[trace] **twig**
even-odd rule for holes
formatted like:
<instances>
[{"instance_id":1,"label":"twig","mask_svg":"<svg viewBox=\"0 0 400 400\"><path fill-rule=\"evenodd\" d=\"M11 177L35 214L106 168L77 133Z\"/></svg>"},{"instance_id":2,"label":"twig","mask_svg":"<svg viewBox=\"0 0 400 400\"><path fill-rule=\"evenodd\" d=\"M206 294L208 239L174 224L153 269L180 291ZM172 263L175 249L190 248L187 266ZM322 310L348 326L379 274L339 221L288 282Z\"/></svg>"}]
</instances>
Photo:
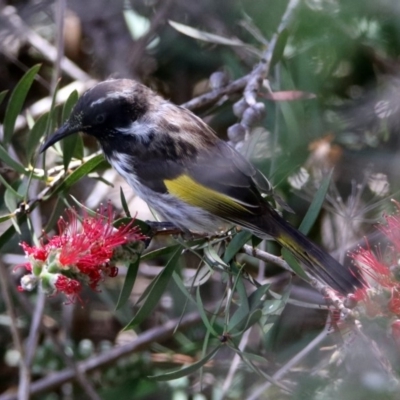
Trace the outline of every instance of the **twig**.
<instances>
[{"instance_id":1,"label":"twig","mask_svg":"<svg viewBox=\"0 0 400 400\"><path fill-rule=\"evenodd\" d=\"M54 63L57 59L57 49L26 25L17 13L15 8L11 6L6 6L2 12L2 16L7 19L8 23L14 30L18 34L28 43L42 54L45 58ZM63 72L75 80L84 81L91 80L91 77L74 63L64 56L60 62L60 67Z\"/></svg>"},{"instance_id":2,"label":"twig","mask_svg":"<svg viewBox=\"0 0 400 400\"><path fill-rule=\"evenodd\" d=\"M122 357L124 357L147 348L154 342L161 342L170 338L174 333L176 329L176 325L179 323L178 331L186 330L202 320L198 313L191 313L180 319L174 319L167 322L164 325L153 328L141 334L133 341L127 344L114 348L109 351L81 362L77 364L77 367L83 374L111 364ZM77 378L75 372L72 368L67 368L61 371L56 372L42 379L33 382L31 386L31 395L36 395L58 387ZM0 400L19 400L15 393L0 396Z\"/></svg>"},{"instance_id":3,"label":"twig","mask_svg":"<svg viewBox=\"0 0 400 400\"><path fill-rule=\"evenodd\" d=\"M308 354L320 344L327 336L330 332L331 326L331 319L329 314L324 328L322 332L305 347L298 353L288 362L277 371L273 376L273 380L279 380L285 375L296 365ZM249 396L246 400L256 400L260 398L271 385L271 382L267 382L262 385Z\"/></svg>"},{"instance_id":4,"label":"twig","mask_svg":"<svg viewBox=\"0 0 400 400\"><path fill-rule=\"evenodd\" d=\"M231 388L233 379L237 369L239 366L241 362L241 358L236 352L235 354L232 361L231 362L229 370L222 387L222 393L220 394L220 398L225 398L230 388ZM244 350L246 346L249 339L250 335L252 329L248 329L243 335L238 346L238 349L242 351Z\"/></svg>"},{"instance_id":5,"label":"twig","mask_svg":"<svg viewBox=\"0 0 400 400\"><path fill-rule=\"evenodd\" d=\"M249 74L232 82L226 86L214 90L194 98L187 102L180 105L186 108L192 110L204 107L214 103L218 100L225 95L236 93L244 89L246 85L249 78L250 74Z\"/></svg>"},{"instance_id":6,"label":"twig","mask_svg":"<svg viewBox=\"0 0 400 400\"><path fill-rule=\"evenodd\" d=\"M293 273L293 271L287 263L286 261L285 261L280 257L274 255L265 251L255 248L249 245L244 245L242 249L244 253L251 256L263 261L267 262L272 263L292 273Z\"/></svg>"},{"instance_id":7,"label":"twig","mask_svg":"<svg viewBox=\"0 0 400 400\"><path fill-rule=\"evenodd\" d=\"M59 80L61 67L61 61L64 55L64 27L65 11L66 7L65 0L58 0L55 6L55 14L56 36L56 58L54 62L54 68L52 76L51 88L50 93L52 94L55 92L58 80Z\"/></svg>"},{"instance_id":8,"label":"twig","mask_svg":"<svg viewBox=\"0 0 400 400\"><path fill-rule=\"evenodd\" d=\"M290 1L283 16L276 32L271 39L268 45L268 47L259 63L255 68L250 75L244 92L244 96L247 104L252 105L256 103L256 97L265 77L269 74L272 58L279 38L283 31L289 26L293 19L295 10L299 4L299 0L290 0Z\"/></svg>"},{"instance_id":9,"label":"twig","mask_svg":"<svg viewBox=\"0 0 400 400\"><path fill-rule=\"evenodd\" d=\"M30 367L32 363L35 353L38 341L39 335L40 330L39 329L43 316L44 309L46 296L43 291L38 291L38 295L36 301L35 307L33 312L32 323L31 321L29 336L26 343L25 362L28 367Z\"/></svg>"},{"instance_id":10,"label":"twig","mask_svg":"<svg viewBox=\"0 0 400 400\"><path fill-rule=\"evenodd\" d=\"M341 312L341 319L349 322L354 321L354 317L352 311L343 304L343 299L338 296L333 289L326 285L320 282L316 279L308 274L307 271L303 271L309 276L309 284L317 290L325 299L328 304ZM293 273L293 271L287 263L281 258L276 256L269 253L253 247L249 245L244 245L242 249L245 254L252 256L258 259L263 261L270 262L280 267Z\"/></svg>"},{"instance_id":11,"label":"twig","mask_svg":"<svg viewBox=\"0 0 400 400\"><path fill-rule=\"evenodd\" d=\"M160 7L156 11L155 15L151 19L149 30L143 36L136 40L129 58L133 71L136 71L138 67L143 60L143 54L145 51L150 39L154 36L157 29L164 21L167 13L171 8L171 0L165 0L160 3Z\"/></svg>"},{"instance_id":12,"label":"twig","mask_svg":"<svg viewBox=\"0 0 400 400\"><path fill-rule=\"evenodd\" d=\"M54 333L52 329L47 326L41 318L38 328L52 341L55 350L60 356L64 361L67 366L75 371L75 376L77 381L80 385L86 394L88 399L93 400L100 400L100 399L88 377L82 371L78 369L73 357L67 354L63 346L60 342L58 336ZM24 309L27 314L31 314L33 312L33 308L27 297L16 291L14 285L10 286L14 289L15 295L16 295L21 305Z\"/></svg>"},{"instance_id":13,"label":"twig","mask_svg":"<svg viewBox=\"0 0 400 400\"><path fill-rule=\"evenodd\" d=\"M19 331L17 327L17 319L11 297L9 291L7 283L9 281L6 266L0 262L0 285L3 298L6 305L7 311L10 318L11 324L11 333L16 350L19 352L20 359L19 366L19 378L20 384L18 388L18 400L28 400L29 398L30 372L28 367L25 362L24 355L24 351L22 342Z\"/></svg>"}]
</instances>

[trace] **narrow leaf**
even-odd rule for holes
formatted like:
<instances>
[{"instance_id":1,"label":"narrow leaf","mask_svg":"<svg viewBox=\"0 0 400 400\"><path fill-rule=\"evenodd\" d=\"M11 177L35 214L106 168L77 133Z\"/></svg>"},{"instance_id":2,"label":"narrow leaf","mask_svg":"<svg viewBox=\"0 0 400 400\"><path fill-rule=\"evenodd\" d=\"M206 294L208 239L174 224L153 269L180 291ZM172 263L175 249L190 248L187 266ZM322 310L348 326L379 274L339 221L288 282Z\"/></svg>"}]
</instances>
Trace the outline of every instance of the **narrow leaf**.
<instances>
[{"instance_id":1,"label":"narrow leaf","mask_svg":"<svg viewBox=\"0 0 400 400\"><path fill-rule=\"evenodd\" d=\"M181 378L188 375L193 373L201 368L209 361L214 357L222 345L219 345L210 352L203 358L195 363L183 368L162 374L158 375L148 376L149 379L153 379L159 381L167 381Z\"/></svg>"},{"instance_id":2,"label":"narrow leaf","mask_svg":"<svg viewBox=\"0 0 400 400\"><path fill-rule=\"evenodd\" d=\"M5 91L0 92L0 106L6 96L8 92L8 90L3 90Z\"/></svg>"},{"instance_id":3,"label":"narrow leaf","mask_svg":"<svg viewBox=\"0 0 400 400\"><path fill-rule=\"evenodd\" d=\"M31 86L36 75L40 68L40 65L35 65L25 73L16 86L11 95L7 105L3 128L4 128L4 144L7 145L10 141L13 133L16 120L21 111L26 98L28 92Z\"/></svg>"},{"instance_id":4,"label":"narrow leaf","mask_svg":"<svg viewBox=\"0 0 400 400\"><path fill-rule=\"evenodd\" d=\"M240 301L241 302L239 308L235 312L230 320L228 325L227 332L230 332L244 321L247 319L250 311L249 303L246 291L243 281L244 280L238 279L236 285L237 291L239 295Z\"/></svg>"},{"instance_id":5,"label":"narrow leaf","mask_svg":"<svg viewBox=\"0 0 400 400\"><path fill-rule=\"evenodd\" d=\"M10 167L20 174L28 175L28 173L24 166L19 163L12 158L8 153L3 146L0 145L0 159Z\"/></svg>"},{"instance_id":6,"label":"narrow leaf","mask_svg":"<svg viewBox=\"0 0 400 400\"><path fill-rule=\"evenodd\" d=\"M70 162L75 152L76 147L78 142L79 137L78 133L67 137L62 140L63 159L64 169L67 170ZM78 99L78 93L75 89L69 96L63 107L62 112L62 116L61 118L63 124L71 112Z\"/></svg>"},{"instance_id":7,"label":"narrow leaf","mask_svg":"<svg viewBox=\"0 0 400 400\"><path fill-rule=\"evenodd\" d=\"M41 138L46 132L46 128L48 123L49 113L47 112L40 117L35 123L31 130L27 139L27 143L26 150L27 158L29 161L36 150L38 144Z\"/></svg>"},{"instance_id":8,"label":"narrow leaf","mask_svg":"<svg viewBox=\"0 0 400 400\"><path fill-rule=\"evenodd\" d=\"M205 308L203 304L200 292L200 287L197 287L196 294L196 300L199 313L207 329L210 333L216 337L218 336L218 333L210 322L207 316Z\"/></svg>"},{"instance_id":9,"label":"narrow leaf","mask_svg":"<svg viewBox=\"0 0 400 400\"><path fill-rule=\"evenodd\" d=\"M14 214L12 213L10 214L8 214L0 216L0 223L2 223L8 220L14 216Z\"/></svg>"},{"instance_id":10,"label":"narrow leaf","mask_svg":"<svg viewBox=\"0 0 400 400\"><path fill-rule=\"evenodd\" d=\"M148 260L173 253L177 251L177 249L181 247L180 245L171 245L173 246L168 246L157 249L147 253L143 254L141 258L143 260Z\"/></svg>"},{"instance_id":11,"label":"narrow leaf","mask_svg":"<svg viewBox=\"0 0 400 400\"><path fill-rule=\"evenodd\" d=\"M299 227L299 229L303 234L307 235L315 222L318 216L321 209L327 193L330 183L333 171L333 169L322 181L322 182L302 222Z\"/></svg>"},{"instance_id":12,"label":"narrow leaf","mask_svg":"<svg viewBox=\"0 0 400 400\"><path fill-rule=\"evenodd\" d=\"M176 252L175 252L162 271L155 279L152 289L147 296L142 305L138 311L135 316L128 324L124 329L130 329L138 325L151 315L151 313L158 303L165 290L176 267L179 259L181 255L181 246Z\"/></svg>"},{"instance_id":13,"label":"narrow leaf","mask_svg":"<svg viewBox=\"0 0 400 400\"><path fill-rule=\"evenodd\" d=\"M17 194L12 188L8 187L5 192L4 197L4 202L9 211L12 213L17 209Z\"/></svg>"},{"instance_id":14,"label":"narrow leaf","mask_svg":"<svg viewBox=\"0 0 400 400\"><path fill-rule=\"evenodd\" d=\"M0 181L15 198L23 199L22 198L24 197L18 193L3 177L4 176L0 175ZM9 211L13 211L16 209L14 208L15 209L11 210Z\"/></svg>"},{"instance_id":15,"label":"narrow leaf","mask_svg":"<svg viewBox=\"0 0 400 400\"><path fill-rule=\"evenodd\" d=\"M129 265L127 271L123 286L120 293L116 307L116 310L119 310L126 302L128 300L137 277L140 261L140 256L138 255L136 260Z\"/></svg>"},{"instance_id":16,"label":"narrow leaf","mask_svg":"<svg viewBox=\"0 0 400 400\"><path fill-rule=\"evenodd\" d=\"M282 59L285 47L286 47L287 42L289 35L289 33L287 29L285 29L280 33L275 46L271 61L271 68Z\"/></svg>"},{"instance_id":17,"label":"narrow leaf","mask_svg":"<svg viewBox=\"0 0 400 400\"><path fill-rule=\"evenodd\" d=\"M199 30L189 26L170 20L169 19L169 23L173 28L182 33L193 38L200 40L217 44L232 46L245 46L247 45L237 38L228 38L218 35Z\"/></svg>"},{"instance_id":18,"label":"narrow leaf","mask_svg":"<svg viewBox=\"0 0 400 400\"><path fill-rule=\"evenodd\" d=\"M264 284L256 289L249 297L248 299L250 308L252 311L261 306L262 301L262 297L267 293L270 287L270 284Z\"/></svg>"},{"instance_id":19,"label":"narrow leaf","mask_svg":"<svg viewBox=\"0 0 400 400\"><path fill-rule=\"evenodd\" d=\"M76 89L72 91L65 103L63 107L62 112L61 123L63 124L71 114L73 108L77 102L78 100L79 95Z\"/></svg>"},{"instance_id":20,"label":"narrow leaf","mask_svg":"<svg viewBox=\"0 0 400 400\"><path fill-rule=\"evenodd\" d=\"M241 231L235 235L227 247L224 254L223 259L224 263L229 263L242 247L251 239L252 235L250 232L246 231Z\"/></svg>"},{"instance_id":21,"label":"narrow leaf","mask_svg":"<svg viewBox=\"0 0 400 400\"><path fill-rule=\"evenodd\" d=\"M223 261L219 256L214 248L210 244L208 247L204 248L204 258L207 263L208 264L212 267L217 268L227 269L229 268L228 264Z\"/></svg>"},{"instance_id":22,"label":"narrow leaf","mask_svg":"<svg viewBox=\"0 0 400 400\"><path fill-rule=\"evenodd\" d=\"M64 191L80 180L82 178L88 174L98 166L103 160L103 155L99 154L90 159L79 167L68 176L63 182L54 192L55 193L62 191Z\"/></svg>"},{"instance_id":23,"label":"narrow leaf","mask_svg":"<svg viewBox=\"0 0 400 400\"><path fill-rule=\"evenodd\" d=\"M16 228L15 225L11 225L0 237L0 249L5 245L11 241L16 232ZM25 222L27 217L26 214L21 214L23 215L20 215L16 218L18 226L22 225L23 222Z\"/></svg>"},{"instance_id":24,"label":"narrow leaf","mask_svg":"<svg viewBox=\"0 0 400 400\"><path fill-rule=\"evenodd\" d=\"M126 217L131 217L130 211L127 203L126 198L123 191L122 187L120 187L120 194L121 204L125 213L128 216Z\"/></svg>"}]
</instances>

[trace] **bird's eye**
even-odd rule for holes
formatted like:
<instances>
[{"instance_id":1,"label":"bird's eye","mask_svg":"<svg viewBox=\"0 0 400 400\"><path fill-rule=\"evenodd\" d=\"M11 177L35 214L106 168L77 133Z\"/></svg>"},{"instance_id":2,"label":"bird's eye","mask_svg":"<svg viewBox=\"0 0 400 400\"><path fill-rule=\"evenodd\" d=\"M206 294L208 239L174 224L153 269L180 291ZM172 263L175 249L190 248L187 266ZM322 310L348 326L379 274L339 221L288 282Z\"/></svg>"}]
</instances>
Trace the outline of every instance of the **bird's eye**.
<instances>
[{"instance_id":1,"label":"bird's eye","mask_svg":"<svg viewBox=\"0 0 400 400\"><path fill-rule=\"evenodd\" d=\"M105 114L104 113L100 113L102 114L98 114L95 118L97 124L98 123L100 124L104 122L106 118Z\"/></svg>"}]
</instances>

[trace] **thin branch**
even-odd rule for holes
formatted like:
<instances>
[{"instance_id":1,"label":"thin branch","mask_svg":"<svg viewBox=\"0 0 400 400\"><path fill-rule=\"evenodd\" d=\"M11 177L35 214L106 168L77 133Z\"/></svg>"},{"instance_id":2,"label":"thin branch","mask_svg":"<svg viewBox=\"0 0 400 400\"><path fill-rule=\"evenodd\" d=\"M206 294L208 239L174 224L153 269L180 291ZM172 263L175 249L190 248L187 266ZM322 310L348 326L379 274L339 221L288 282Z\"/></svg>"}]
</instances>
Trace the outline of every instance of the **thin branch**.
<instances>
[{"instance_id":1,"label":"thin branch","mask_svg":"<svg viewBox=\"0 0 400 400\"><path fill-rule=\"evenodd\" d=\"M17 13L14 7L9 6L4 8L1 14L4 18L6 18L10 26L14 29L14 33L18 34L22 38L43 55L43 57L54 63L57 59L57 49L39 35L33 30L27 26ZM74 63L64 56L60 62L60 67L63 72L74 80L87 81L91 79L91 77Z\"/></svg>"},{"instance_id":2,"label":"thin branch","mask_svg":"<svg viewBox=\"0 0 400 400\"><path fill-rule=\"evenodd\" d=\"M252 72L249 77L244 93L247 104L252 105L256 103L256 98L264 79L268 76L271 67L271 63L279 38L283 31L287 29L294 17L295 11L301 0L290 0L290 1L283 16L276 32L271 39L268 45L268 47L259 63Z\"/></svg>"},{"instance_id":3,"label":"thin branch","mask_svg":"<svg viewBox=\"0 0 400 400\"><path fill-rule=\"evenodd\" d=\"M54 68L52 76L51 89L50 93L53 94L56 89L57 83L60 77L61 65L61 61L64 55L64 25L66 5L66 0L58 0L55 6L55 14L56 36L56 58L54 62Z\"/></svg>"},{"instance_id":4,"label":"thin branch","mask_svg":"<svg viewBox=\"0 0 400 400\"><path fill-rule=\"evenodd\" d=\"M232 361L231 362L229 370L222 387L222 392L220 396L220 398L225 398L227 393L228 393L232 385L233 379L238 368L241 362L241 358L236 352L235 354ZM249 340L250 334L252 330L253 329L248 329L243 335L238 346L238 349L242 351L244 350Z\"/></svg>"},{"instance_id":5,"label":"thin branch","mask_svg":"<svg viewBox=\"0 0 400 400\"><path fill-rule=\"evenodd\" d=\"M58 354L64 361L67 366L75 371L75 376L77 381L80 385L87 396L88 400L100 400L100 399L88 377L80 370L78 368L73 357L66 352L64 347L61 343L56 333L44 323L43 319L41 319L38 328L42 332L52 341L55 350ZM33 312L33 308L27 297L21 294L16 292L14 285L10 286L14 289L15 295L18 295L18 299L20 304L24 309L27 314L31 314Z\"/></svg>"},{"instance_id":6,"label":"thin branch","mask_svg":"<svg viewBox=\"0 0 400 400\"><path fill-rule=\"evenodd\" d=\"M19 380L21 383L18 388L18 400L28 400L29 398L30 372L24 358L24 350L22 340L18 328L17 319L7 283L9 281L7 268L4 264L0 262L0 285L2 294L7 310L11 322L10 327L14 345L20 356L19 369Z\"/></svg>"},{"instance_id":7,"label":"thin branch","mask_svg":"<svg viewBox=\"0 0 400 400\"><path fill-rule=\"evenodd\" d=\"M341 312L341 319L349 322L354 321L354 316L351 310L345 306L342 298L337 295L333 289L326 285L320 282L316 279L308 274L307 271L303 271L309 276L309 284L317 290L325 299L328 305L332 306ZM287 263L280 257L278 257L269 253L253 247L249 245L244 245L242 249L243 253L264 261L272 263L280 267L293 273L293 271Z\"/></svg>"},{"instance_id":8,"label":"thin branch","mask_svg":"<svg viewBox=\"0 0 400 400\"><path fill-rule=\"evenodd\" d=\"M305 347L283 366L273 375L273 379L278 381L284 376L294 367L308 354L313 350L327 337L330 332L331 328L331 319L329 314L324 328L322 332L315 338ZM254 400L258 399L268 390L272 383L271 382L267 382L262 385L249 396L246 400Z\"/></svg>"},{"instance_id":9,"label":"thin branch","mask_svg":"<svg viewBox=\"0 0 400 400\"><path fill-rule=\"evenodd\" d=\"M106 366L113 363L117 360L121 358L148 348L152 343L164 341L172 337L176 329L177 324L179 323L178 331L182 331L187 329L201 321L200 315L196 313L191 313L180 319L174 319L167 322L162 326L155 327L139 335L136 339L129 343L118 347L115 347L109 351L90 358L77 364L77 368L83 373L87 373ZM75 379L76 379L76 372L71 368L67 368L61 371L56 372L42 379L33 382L31 386L31 395L36 395L51 390ZM19 400L16 393L1 395L0 400Z\"/></svg>"}]
</instances>

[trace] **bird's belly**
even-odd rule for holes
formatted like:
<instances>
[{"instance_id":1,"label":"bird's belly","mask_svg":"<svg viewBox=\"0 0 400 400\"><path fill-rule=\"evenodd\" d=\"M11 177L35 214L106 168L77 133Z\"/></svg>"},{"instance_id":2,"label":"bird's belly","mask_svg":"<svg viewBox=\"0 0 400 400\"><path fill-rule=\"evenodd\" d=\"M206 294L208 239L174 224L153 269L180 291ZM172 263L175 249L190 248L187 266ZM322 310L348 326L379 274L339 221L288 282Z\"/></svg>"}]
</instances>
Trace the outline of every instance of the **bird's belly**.
<instances>
[{"instance_id":1,"label":"bird's belly","mask_svg":"<svg viewBox=\"0 0 400 400\"><path fill-rule=\"evenodd\" d=\"M175 225L180 229L203 233L216 234L227 230L231 225L212 214L198 207L194 207L183 201L167 193L160 193L153 190L144 185L137 179L135 175L126 171L117 163L112 162L113 160L109 160L117 171L128 183L132 187L136 194L144 200L162 219Z\"/></svg>"}]
</instances>

